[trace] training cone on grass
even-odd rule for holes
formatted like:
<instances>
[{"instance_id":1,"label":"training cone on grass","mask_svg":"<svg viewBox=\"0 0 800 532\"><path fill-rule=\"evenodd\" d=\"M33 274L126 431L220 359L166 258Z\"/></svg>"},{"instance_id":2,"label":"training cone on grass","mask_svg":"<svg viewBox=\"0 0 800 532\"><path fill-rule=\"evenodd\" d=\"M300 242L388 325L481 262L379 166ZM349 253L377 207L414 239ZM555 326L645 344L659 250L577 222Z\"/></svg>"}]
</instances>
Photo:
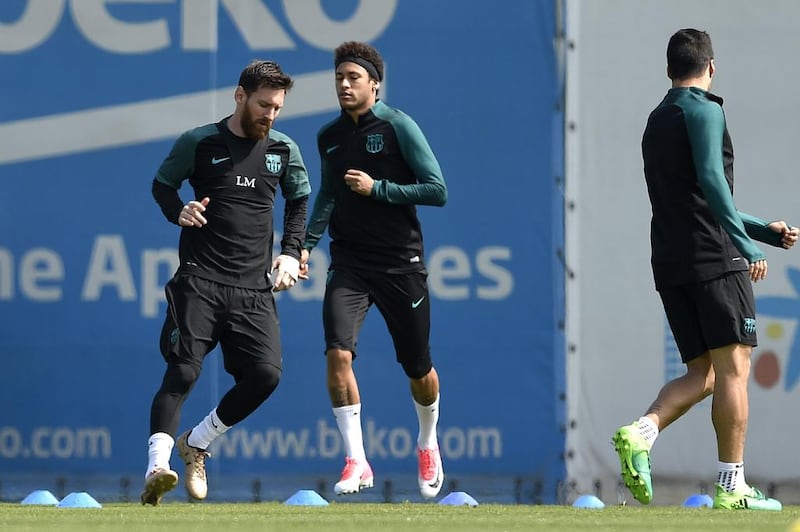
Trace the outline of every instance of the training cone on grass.
<instances>
[{"instance_id":1,"label":"training cone on grass","mask_svg":"<svg viewBox=\"0 0 800 532\"><path fill-rule=\"evenodd\" d=\"M713 507L713 499L707 494L700 494L698 493L690 495L683 503L682 506L689 508L699 508L706 507L710 508Z\"/></svg>"},{"instance_id":2,"label":"training cone on grass","mask_svg":"<svg viewBox=\"0 0 800 532\"><path fill-rule=\"evenodd\" d=\"M459 491L460 492L452 492L439 501L439 504L446 505L467 506L474 507L478 506L478 502L472 497L468 493Z\"/></svg>"},{"instance_id":3,"label":"training cone on grass","mask_svg":"<svg viewBox=\"0 0 800 532\"><path fill-rule=\"evenodd\" d=\"M21 504L30 505L37 505L54 506L59 503L58 499L48 490L35 490L25 497L21 502Z\"/></svg>"},{"instance_id":4,"label":"training cone on grass","mask_svg":"<svg viewBox=\"0 0 800 532\"><path fill-rule=\"evenodd\" d=\"M61 508L102 508L102 505L86 492L73 492L62 499L57 506Z\"/></svg>"},{"instance_id":5,"label":"training cone on grass","mask_svg":"<svg viewBox=\"0 0 800 532\"><path fill-rule=\"evenodd\" d=\"M313 490L299 490L283 503L287 505L312 506L328 506L329 504L327 500L326 500Z\"/></svg>"},{"instance_id":6,"label":"training cone on grass","mask_svg":"<svg viewBox=\"0 0 800 532\"><path fill-rule=\"evenodd\" d=\"M577 508L598 509L602 509L606 506L599 498L594 495L588 494L579 496L573 503L572 506Z\"/></svg>"}]
</instances>

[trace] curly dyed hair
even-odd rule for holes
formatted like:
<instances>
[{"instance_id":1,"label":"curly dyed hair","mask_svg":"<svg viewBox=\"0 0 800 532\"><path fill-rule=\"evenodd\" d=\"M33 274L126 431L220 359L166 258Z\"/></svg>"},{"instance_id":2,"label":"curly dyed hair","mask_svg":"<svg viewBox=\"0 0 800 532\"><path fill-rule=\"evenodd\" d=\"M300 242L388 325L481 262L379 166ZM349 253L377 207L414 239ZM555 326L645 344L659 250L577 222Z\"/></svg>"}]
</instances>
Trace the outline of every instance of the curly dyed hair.
<instances>
[{"instance_id":1,"label":"curly dyed hair","mask_svg":"<svg viewBox=\"0 0 800 532\"><path fill-rule=\"evenodd\" d=\"M353 57L365 60L373 65L378 75L377 81L382 81L384 76L384 62L379 52L372 46L363 42L349 41L343 43L334 50L334 63L338 65L343 58Z\"/></svg>"}]
</instances>

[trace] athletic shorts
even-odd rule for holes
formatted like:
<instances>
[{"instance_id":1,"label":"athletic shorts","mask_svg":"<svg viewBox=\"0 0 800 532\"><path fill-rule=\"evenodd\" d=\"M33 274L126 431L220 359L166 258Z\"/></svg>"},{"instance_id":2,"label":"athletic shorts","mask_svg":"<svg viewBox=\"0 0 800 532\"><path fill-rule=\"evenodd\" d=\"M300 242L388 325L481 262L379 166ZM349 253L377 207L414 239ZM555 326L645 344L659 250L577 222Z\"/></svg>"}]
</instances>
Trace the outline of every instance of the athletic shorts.
<instances>
[{"instance_id":1,"label":"athletic shorts","mask_svg":"<svg viewBox=\"0 0 800 532\"><path fill-rule=\"evenodd\" d=\"M222 353L225 370L237 380L241 377L242 370L254 364L267 363L282 369L281 346L277 310L273 295L269 289L259 290L242 288L225 285L192 275L176 275L165 286L168 308L160 339L161 352L165 359L174 356L201 369L205 356L219 344Z\"/></svg>"},{"instance_id":2,"label":"athletic shorts","mask_svg":"<svg viewBox=\"0 0 800 532\"><path fill-rule=\"evenodd\" d=\"M429 347L430 325L430 301L427 284L427 273L423 271L404 274L395 274L349 269L338 269L329 272L323 304L323 322L327 349L337 348L351 351L356 356L357 337L370 306L374 303L383 317L393 340L397 361L405 366L431 368Z\"/></svg>"},{"instance_id":3,"label":"athletic shorts","mask_svg":"<svg viewBox=\"0 0 800 532\"><path fill-rule=\"evenodd\" d=\"M748 271L734 271L714 279L698 283L662 289L660 294L669 323L683 362L686 363L713 349L737 343L750 346L757 346L754 296Z\"/></svg>"}]
</instances>

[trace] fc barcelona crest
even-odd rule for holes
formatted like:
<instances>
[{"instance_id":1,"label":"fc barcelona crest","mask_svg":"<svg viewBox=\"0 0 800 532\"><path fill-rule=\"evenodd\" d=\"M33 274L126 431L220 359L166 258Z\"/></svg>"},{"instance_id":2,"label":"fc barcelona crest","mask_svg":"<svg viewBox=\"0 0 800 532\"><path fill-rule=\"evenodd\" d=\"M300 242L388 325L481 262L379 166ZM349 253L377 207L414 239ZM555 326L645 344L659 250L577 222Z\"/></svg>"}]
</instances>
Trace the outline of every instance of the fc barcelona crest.
<instances>
[{"instance_id":1,"label":"fc barcelona crest","mask_svg":"<svg viewBox=\"0 0 800 532\"><path fill-rule=\"evenodd\" d=\"M282 165L281 157L277 154L269 154L265 154L265 164L267 169L270 173L277 174L280 172Z\"/></svg>"},{"instance_id":2,"label":"fc barcelona crest","mask_svg":"<svg viewBox=\"0 0 800 532\"><path fill-rule=\"evenodd\" d=\"M372 153L378 153L383 150L384 144L383 134L372 134L367 136L366 141L366 148L367 152Z\"/></svg>"}]
</instances>

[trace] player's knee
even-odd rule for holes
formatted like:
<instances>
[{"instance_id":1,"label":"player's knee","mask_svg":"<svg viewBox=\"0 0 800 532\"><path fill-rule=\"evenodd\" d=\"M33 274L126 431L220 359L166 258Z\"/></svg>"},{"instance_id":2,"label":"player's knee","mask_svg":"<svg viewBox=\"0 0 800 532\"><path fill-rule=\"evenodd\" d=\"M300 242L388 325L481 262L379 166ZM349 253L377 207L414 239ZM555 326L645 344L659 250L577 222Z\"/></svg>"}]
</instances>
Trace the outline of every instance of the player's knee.
<instances>
[{"instance_id":1,"label":"player's knee","mask_svg":"<svg viewBox=\"0 0 800 532\"><path fill-rule=\"evenodd\" d=\"M251 383L251 388L256 394L265 398L269 396L278 387L282 373L280 369L271 364L256 364L247 370L246 377Z\"/></svg>"},{"instance_id":2,"label":"player's knee","mask_svg":"<svg viewBox=\"0 0 800 532\"><path fill-rule=\"evenodd\" d=\"M349 371L352 366L355 355L352 351L339 348L331 348L326 351L326 363L329 371L339 372L340 371Z\"/></svg>"},{"instance_id":3,"label":"player's knee","mask_svg":"<svg viewBox=\"0 0 800 532\"><path fill-rule=\"evenodd\" d=\"M164 384L170 393L185 395L190 392L200 375L200 368L193 365L185 364L169 364L165 375Z\"/></svg>"},{"instance_id":4,"label":"player's knee","mask_svg":"<svg viewBox=\"0 0 800 532\"><path fill-rule=\"evenodd\" d=\"M418 357L414 359L406 359L401 362L401 364L406 375L411 379L420 379L426 376L431 370L433 366L429 355L424 357Z\"/></svg>"}]
</instances>

